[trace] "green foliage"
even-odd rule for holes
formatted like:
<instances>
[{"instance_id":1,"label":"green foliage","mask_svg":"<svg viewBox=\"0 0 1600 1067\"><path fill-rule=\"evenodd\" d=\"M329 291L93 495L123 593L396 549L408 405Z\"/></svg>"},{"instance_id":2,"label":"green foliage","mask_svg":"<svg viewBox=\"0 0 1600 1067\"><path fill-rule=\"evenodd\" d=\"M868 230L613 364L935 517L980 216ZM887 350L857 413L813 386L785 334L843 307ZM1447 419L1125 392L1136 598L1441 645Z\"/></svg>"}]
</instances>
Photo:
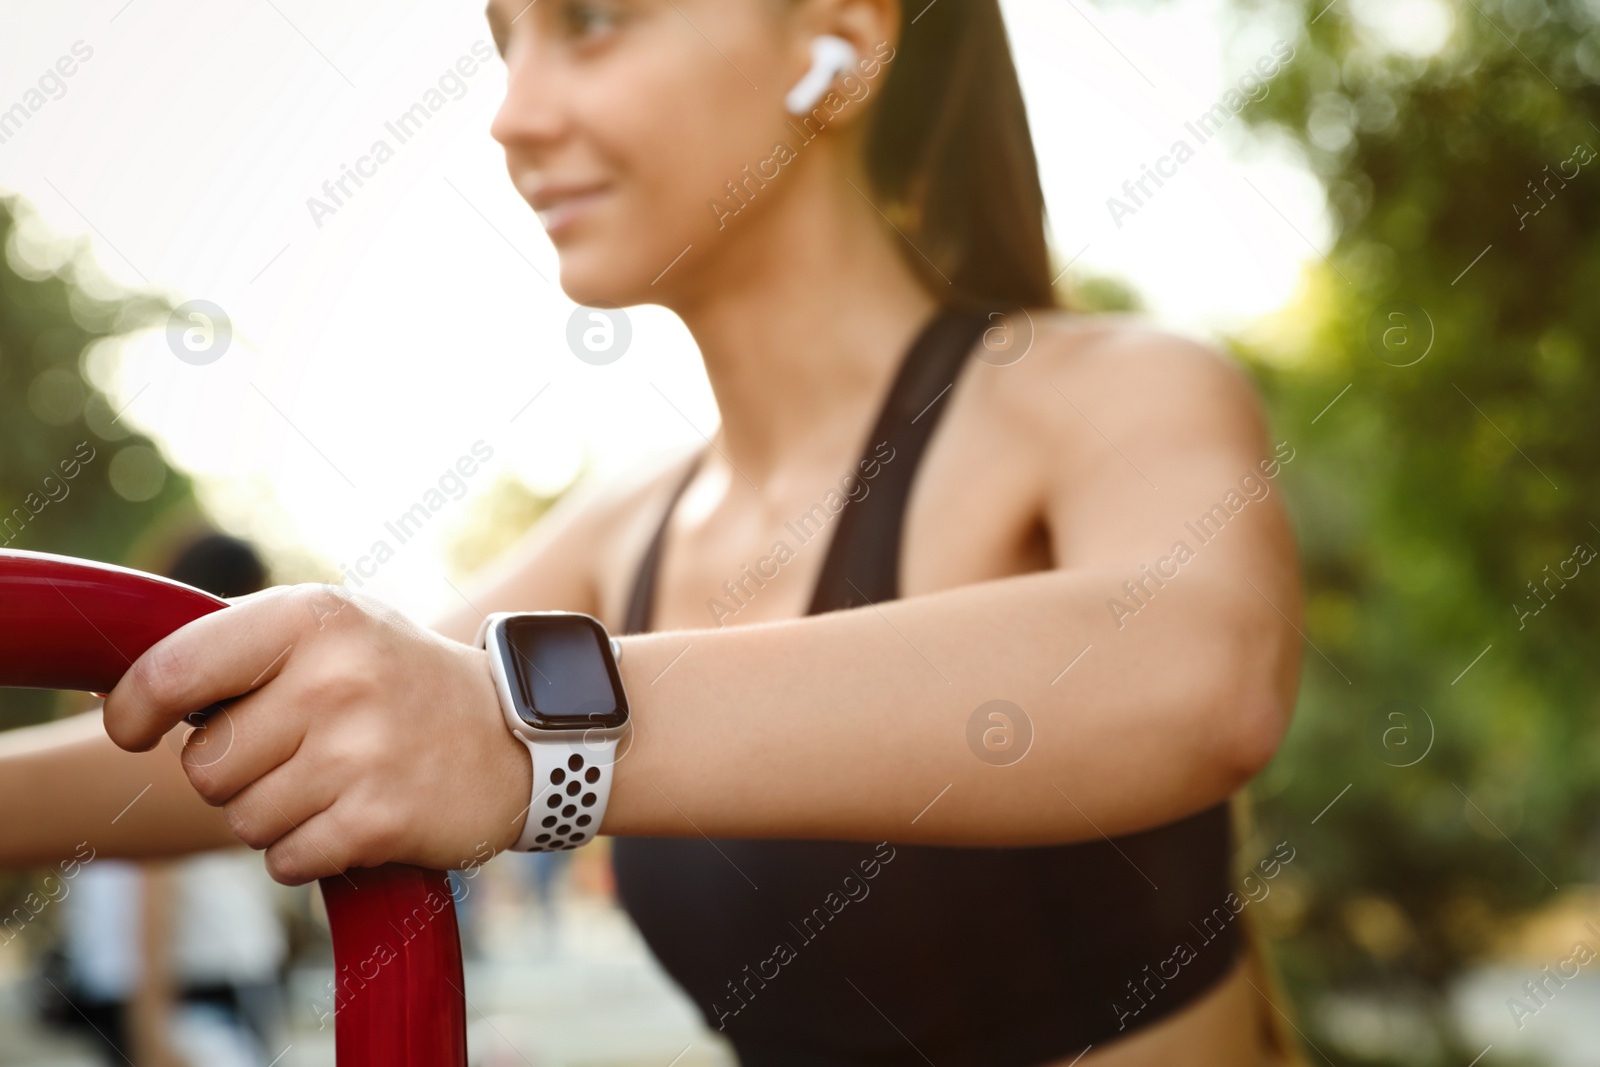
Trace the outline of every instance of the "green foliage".
<instances>
[{"instance_id":1,"label":"green foliage","mask_svg":"<svg viewBox=\"0 0 1600 1067\"><path fill-rule=\"evenodd\" d=\"M1062 282L1057 286L1058 296L1062 306L1081 314L1138 312L1143 310L1142 302L1136 290L1122 279L1100 275L1086 275L1072 283Z\"/></svg>"},{"instance_id":2,"label":"green foliage","mask_svg":"<svg viewBox=\"0 0 1600 1067\"><path fill-rule=\"evenodd\" d=\"M23 215L28 209L19 201L0 197L0 414L0 546L123 562L140 539L171 511L193 505L190 481L169 467L150 439L130 429L102 391L90 383L83 369L94 344L164 320L172 305L150 296L106 292L106 284L80 254L63 257ZM0 690L0 727L44 718L50 709L47 695Z\"/></svg>"},{"instance_id":3,"label":"green foliage","mask_svg":"<svg viewBox=\"0 0 1600 1067\"><path fill-rule=\"evenodd\" d=\"M459 578L465 578L485 568L506 553L572 486L565 487L553 494L540 494L512 475L502 473L486 493L471 501L464 521L452 531L447 542L447 554L452 571ZM581 478L581 474L571 483L576 484Z\"/></svg>"},{"instance_id":4,"label":"green foliage","mask_svg":"<svg viewBox=\"0 0 1600 1067\"><path fill-rule=\"evenodd\" d=\"M1326 264L1309 275L1301 297L1261 338L1239 346L1261 381L1278 432L1299 450L1283 477L1304 555L1308 587L1306 672L1295 724L1278 758L1257 786L1257 819L1268 836L1301 844L1304 899L1276 921L1277 952L1302 1008L1335 990L1402 986L1440 991L1467 966L1497 950L1508 919L1550 903L1555 887L1597 881L1600 797L1600 559L1600 489L1600 166L1600 5L1582 0L1477 0L1445 3L1455 20L1445 45L1431 56L1406 55L1360 20L1378 4L1232 0L1240 21L1298 11L1297 56L1243 115L1266 140L1297 145L1325 185L1339 236ZM1349 784L1349 792L1313 826L1312 820ZM1413 1049L1393 1062L1434 1062ZM1304 1024L1322 1045L1314 1011Z\"/></svg>"}]
</instances>

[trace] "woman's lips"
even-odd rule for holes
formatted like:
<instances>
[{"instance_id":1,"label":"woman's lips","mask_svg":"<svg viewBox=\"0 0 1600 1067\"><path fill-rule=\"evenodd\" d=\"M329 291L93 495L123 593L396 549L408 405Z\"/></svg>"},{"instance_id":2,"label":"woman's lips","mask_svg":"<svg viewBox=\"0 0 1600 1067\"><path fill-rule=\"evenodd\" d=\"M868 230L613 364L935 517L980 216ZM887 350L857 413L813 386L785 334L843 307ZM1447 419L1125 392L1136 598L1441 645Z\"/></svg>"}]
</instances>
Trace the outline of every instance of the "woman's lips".
<instances>
[{"instance_id":1,"label":"woman's lips","mask_svg":"<svg viewBox=\"0 0 1600 1067\"><path fill-rule=\"evenodd\" d=\"M603 184L545 183L525 190L526 199L535 210L547 234L553 238L572 227L577 221L594 209L609 190Z\"/></svg>"}]
</instances>

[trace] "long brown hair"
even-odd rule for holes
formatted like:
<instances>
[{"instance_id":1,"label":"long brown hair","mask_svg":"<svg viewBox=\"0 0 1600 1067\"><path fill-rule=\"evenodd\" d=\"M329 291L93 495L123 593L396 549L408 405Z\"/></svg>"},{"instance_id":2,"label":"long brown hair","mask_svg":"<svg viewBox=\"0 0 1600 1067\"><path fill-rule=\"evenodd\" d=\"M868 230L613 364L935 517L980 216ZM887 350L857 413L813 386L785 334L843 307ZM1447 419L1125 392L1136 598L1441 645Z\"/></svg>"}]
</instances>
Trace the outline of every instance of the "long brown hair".
<instances>
[{"instance_id":1,"label":"long brown hair","mask_svg":"<svg viewBox=\"0 0 1600 1067\"><path fill-rule=\"evenodd\" d=\"M1054 304L1042 189L1020 85L997 0L912 0L902 9L908 20L866 136L867 173L890 218L906 238L906 258L939 302L958 307L1044 307Z\"/></svg>"}]
</instances>

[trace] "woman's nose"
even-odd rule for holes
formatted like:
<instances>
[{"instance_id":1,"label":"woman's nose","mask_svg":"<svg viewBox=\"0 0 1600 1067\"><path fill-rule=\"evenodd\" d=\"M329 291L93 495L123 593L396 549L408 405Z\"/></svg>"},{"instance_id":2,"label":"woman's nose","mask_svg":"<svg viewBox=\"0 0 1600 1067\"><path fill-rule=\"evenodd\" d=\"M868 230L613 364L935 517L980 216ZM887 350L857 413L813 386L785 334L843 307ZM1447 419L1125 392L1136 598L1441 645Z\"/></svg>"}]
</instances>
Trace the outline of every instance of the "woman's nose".
<instances>
[{"instance_id":1,"label":"woman's nose","mask_svg":"<svg viewBox=\"0 0 1600 1067\"><path fill-rule=\"evenodd\" d=\"M567 120L559 64L547 61L542 57L530 56L519 60L508 71L505 95L490 128L491 135L508 150L533 147L558 140L566 130Z\"/></svg>"}]
</instances>

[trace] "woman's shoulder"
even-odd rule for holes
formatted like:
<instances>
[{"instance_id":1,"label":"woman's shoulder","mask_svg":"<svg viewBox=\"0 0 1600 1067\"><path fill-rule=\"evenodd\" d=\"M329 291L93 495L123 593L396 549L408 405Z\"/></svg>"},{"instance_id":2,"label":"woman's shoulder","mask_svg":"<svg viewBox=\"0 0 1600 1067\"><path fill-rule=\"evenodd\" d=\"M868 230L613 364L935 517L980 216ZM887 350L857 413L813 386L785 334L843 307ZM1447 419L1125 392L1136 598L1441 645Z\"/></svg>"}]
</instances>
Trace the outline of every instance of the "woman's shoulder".
<instances>
[{"instance_id":1,"label":"woman's shoulder","mask_svg":"<svg viewBox=\"0 0 1600 1067\"><path fill-rule=\"evenodd\" d=\"M1016 331L1009 348L993 355L981 350L978 357L987 365L973 384L981 406L1014 426L1035 426L1049 435L1070 434L1113 435L1112 428L1134 431L1159 427L1251 432L1259 426L1262 405L1242 368L1227 354L1211 345L1164 329L1140 317L1123 314L1082 314L1056 310L1030 310L1008 314L1003 328ZM1075 409L1080 418L1068 420L1060 416Z\"/></svg>"},{"instance_id":2,"label":"woman's shoulder","mask_svg":"<svg viewBox=\"0 0 1600 1067\"><path fill-rule=\"evenodd\" d=\"M602 617L612 624L621 620L611 617L621 610L623 588L616 580L616 575L632 575L671 499L700 453L700 446L654 452L617 472L592 475L573 490L569 506L572 518L566 537L588 562Z\"/></svg>"},{"instance_id":3,"label":"woman's shoulder","mask_svg":"<svg viewBox=\"0 0 1600 1067\"><path fill-rule=\"evenodd\" d=\"M574 486L563 503L570 515L571 535L604 554L614 542L620 542L625 549L637 540L633 527L653 524L699 454L699 448L687 447L650 453L615 471L591 473Z\"/></svg>"},{"instance_id":4,"label":"woman's shoulder","mask_svg":"<svg viewBox=\"0 0 1600 1067\"><path fill-rule=\"evenodd\" d=\"M1155 375L1173 378L1185 385L1218 387L1248 386L1239 364L1214 345L1165 329L1143 317L1124 313L1078 313L1054 309L1017 311L1006 316L1007 327L1016 330L1025 347L1023 355L984 360L995 366L1014 366L1021 372L1019 384L1040 384L1042 378L1058 382L1064 379L1088 387L1114 388L1142 382Z\"/></svg>"},{"instance_id":5,"label":"woman's shoulder","mask_svg":"<svg viewBox=\"0 0 1600 1067\"><path fill-rule=\"evenodd\" d=\"M474 582L479 589L470 602L435 626L444 634L468 641L484 611L526 610L529 605L598 614L609 624L617 624L617 575L631 572L660 512L691 459L689 452L660 454L614 475L591 472L561 496L552 508Z\"/></svg>"}]
</instances>

